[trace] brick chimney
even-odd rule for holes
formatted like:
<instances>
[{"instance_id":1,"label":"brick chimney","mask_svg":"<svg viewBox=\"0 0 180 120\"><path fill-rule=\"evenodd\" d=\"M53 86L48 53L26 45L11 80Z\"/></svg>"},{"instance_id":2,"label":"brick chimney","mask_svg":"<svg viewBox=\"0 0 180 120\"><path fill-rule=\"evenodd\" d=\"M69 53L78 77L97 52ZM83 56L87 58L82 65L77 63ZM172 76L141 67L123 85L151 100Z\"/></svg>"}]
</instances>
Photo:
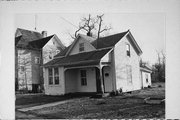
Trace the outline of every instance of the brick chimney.
<instances>
[{"instance_id":1,"label":"brick chimney","mask_svg":"<svg viewBox=\"0 0 180 120\"><path fill-rule=\"evenodd\" d=\"M42 33L41 33L43 37L43 38L47 37L47 31L42 31Z\"/></svg>"}]
</instances>

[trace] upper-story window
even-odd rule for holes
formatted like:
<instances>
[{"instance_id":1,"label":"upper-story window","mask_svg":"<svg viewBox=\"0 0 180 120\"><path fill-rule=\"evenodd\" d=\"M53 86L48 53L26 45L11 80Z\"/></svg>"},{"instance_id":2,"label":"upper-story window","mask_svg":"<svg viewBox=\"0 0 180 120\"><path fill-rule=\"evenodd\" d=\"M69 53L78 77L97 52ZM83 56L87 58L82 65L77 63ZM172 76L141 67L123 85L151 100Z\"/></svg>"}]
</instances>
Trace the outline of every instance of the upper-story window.
<instances>
[{"instance_id":1,"label":"upper-story window","mask_svg":"<svg viewBox=\"0 0 180 120\"><path fill-rule=\"evenodd\" d=\"M84 50L84 43L80 43L79 46L79 52L85 51Z\"/></svg>"},{"instance_id":2,"label":"upper-story window","mask_svg":"<svg viewBox=\"0 0 180 120\"><path fill-rule=\"evenodd\" d=\"M126 52L127 56L131 57L130 56L130 45L128 44L126 44Z\"/></svg>"},{"instance_id":3,"label":"upper-story window","mask_svg":"<svg viewBox=\"0 0 180 120\"><path fill-rule=\"evenodd\" d=\"M35 64L40 64L40 57L35 57Z\"/></svg>"}]
</instances>

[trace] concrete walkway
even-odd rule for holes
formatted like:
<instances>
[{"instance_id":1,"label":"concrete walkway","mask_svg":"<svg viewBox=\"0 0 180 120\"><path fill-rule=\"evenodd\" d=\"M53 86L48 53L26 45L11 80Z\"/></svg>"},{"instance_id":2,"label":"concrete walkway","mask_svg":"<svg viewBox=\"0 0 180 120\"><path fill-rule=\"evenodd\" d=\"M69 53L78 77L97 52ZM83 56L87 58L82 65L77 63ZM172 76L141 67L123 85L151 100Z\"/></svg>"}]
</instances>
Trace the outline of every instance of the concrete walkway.
<instances>
[{"instance_id":1,"label":"concrete walkway","mask_svg":"<svg viewBox=\"0 0 180 120\"><path fill-rule=\"evenodd\" d=\"M40 105L26 108L16 109L19 111L25 112L33 110L40 109L47 107L50 107L62 104L73 101L74 99L70 100L61 101L52 103L51 103Z\"/></svg>"}]
</instances>

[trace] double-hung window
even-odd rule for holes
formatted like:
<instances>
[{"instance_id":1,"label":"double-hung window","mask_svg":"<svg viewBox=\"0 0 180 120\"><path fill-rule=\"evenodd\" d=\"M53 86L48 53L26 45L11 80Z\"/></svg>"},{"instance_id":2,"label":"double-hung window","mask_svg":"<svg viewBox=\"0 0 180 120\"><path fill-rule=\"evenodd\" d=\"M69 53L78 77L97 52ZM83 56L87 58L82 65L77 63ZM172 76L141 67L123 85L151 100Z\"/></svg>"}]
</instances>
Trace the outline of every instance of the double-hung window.
<instances>
[{"instance_id":1,"label":"double-hung window","mask_svg":"<svg viewBox=\"0 0 180 120\"><path fill-rule=\"evenodd\" d=\"M50 85L54 85L52 84L58 85L59 83L59 72L58 68L49 68L48 71L49 86Z\"/></svg>"},{"instance_id":2,"label":"double-hung window","mask_svg":"<svg viewBox=\"0 0 180 120\"><path fill-rule=\"evenodd\" d=\"M58 68L54 68L54 78L55 84L59 84L59 72Z\"/></svg>"},{"instance_id":3,"label":"double-hung window","mask_svg":"<svg viewBox=\"0 0 180 120\"><path fill-rule=\"evenodd\" d=\"M81 84L82 86L86 86L87 84L87 83L86 70L81 70L80 73L81 80Z\"/></svg>"},{"instance_id":4,"label":"double-hung window","mask_svg":"<svg viewBox=\"0 0 180 120\"><path fill-rule=\"evenodd\" d=\"M128 44L126 44L126 52L127 56L131 57L130 56L130 45Z\"/></svg>"},{"instance_id":5,"label":"double-hung window","mask_svg":"<svg viewBox=\"0 0 180 120\"><path fill-rule=\"evenodd\" d=\"M48 71L49 84L50 85L54 84L53 83L53 69L51 68L49 68Z\"/></svg>"}]
</instances>

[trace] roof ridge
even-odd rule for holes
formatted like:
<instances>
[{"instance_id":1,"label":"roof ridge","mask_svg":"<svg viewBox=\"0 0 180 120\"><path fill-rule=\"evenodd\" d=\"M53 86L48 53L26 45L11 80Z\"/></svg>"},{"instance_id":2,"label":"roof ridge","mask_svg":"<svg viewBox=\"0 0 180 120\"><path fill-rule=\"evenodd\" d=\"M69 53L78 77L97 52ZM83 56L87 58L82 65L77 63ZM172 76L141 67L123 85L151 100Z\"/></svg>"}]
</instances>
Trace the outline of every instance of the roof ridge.
<instances>
[{"instance_id":1,"label":"roof ridge","mask_svg":"<svg viewBox=\"0 0 180 120\"><path fill-rule=\"evenodd\" d=\"M18 28L16 29L23 30L33 32L41 34L40 32L35 31L22 28Z\"/></svg>"}]
</instances>

